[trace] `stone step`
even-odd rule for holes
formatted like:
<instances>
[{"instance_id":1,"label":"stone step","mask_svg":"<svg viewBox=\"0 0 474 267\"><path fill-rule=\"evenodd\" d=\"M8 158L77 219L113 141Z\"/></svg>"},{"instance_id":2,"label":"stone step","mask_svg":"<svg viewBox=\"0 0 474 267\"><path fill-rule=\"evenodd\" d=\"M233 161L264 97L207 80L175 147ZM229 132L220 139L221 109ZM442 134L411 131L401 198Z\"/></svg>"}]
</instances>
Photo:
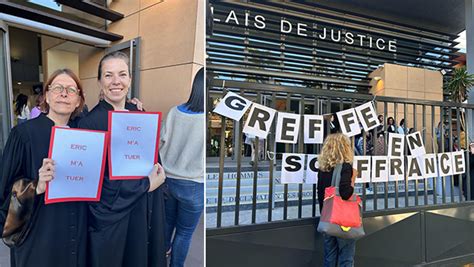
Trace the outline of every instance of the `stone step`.
<instances>
[{"instance_id":1,"label":"stone step","mask_svg":"<svg viewBox=\"0 0 474 267\"><path fill-rule=\"evenodd\" d=\"M222 198L223 200L223 206L231 206L235 205L235 193L233 194L224 194ZM240 194L240 205L247 204L251 204L253 199L253 194ZM257 194L257 203L268 203L269 196L267 192L261 192ZM213 207L217 206L217 196L206 196L206 207ZM288 201L293 201L299 199L299 191L295 190L291 190L293 191L288 191ZM284 191L281 192L274 192L274 198L275 202L284 202ZM303 192L303 200L312 199L313 193L309 191L305 191L307 192Z\"/></svg>"},{"instance_id":2,"label":"stone step","mask_svg":"<svg viewBox=\"0 0 474 267\"><path fill-rule=\"evenodd\" d=\"M234 205L235 203L236 188L223 188L223 205ZM242 187L240 193L241 204L251 203L253 198L253 186L249 186L247 187ZM210 190L206 190L206 202L209 206L213 206L217 205L217 201L218 189L212 189ZM268 187L263 187L259 186L257 189L257 202L268 202ZM288 189L288 200L298 200L299 192L298 184L292 184ZM275 198L274 196L275 201L283 201L284 191L284 187L281 185L275 187L274 192ZM303 187L303 199L312 199L314 193L312 188ZM377 188L377 194L378 198L385 198L384 185L380 184ZM365 194L367 199L373 198L374 193L373 188L365 189ZM355 193L362 197L362 185L356 185ZM394 185L389 185L389 192L392 196L394 192ZM404 192L404 186L402 183L399 187L399 193ZM418 194L423 194L423 188L419 186ZM409 185L410 189L409 192L414 192L414 185ZM427 193L431 194L433 193L431 188L429 188Z\"/></svg>"},{"instance_id":3,"label":"stone step","mask_svg":"<svg viewBox=\"0 0 474 267\"><path fill-rule=\"evenodd\" d=\"M243 195L247 195L245 194L252 195L253 193L253 187L254 186L251 185L247 186L241 186L240 189L240 194ZM206 196L217 196L218 190L218 188L206 188ZM236 187L224 187L223 190L223 194L235 194L236 190ZM270 190L269 189L268 185L264 185L260 186L257 186L257 193L266 193ZM278 184L279 185L275 185L274 190L275 193L282 192L284 192L284 185ZM288 191L299 191L299 188L297 184L292 184L288 186ZM303 191L313 191L312 186L306 186L308 187L303 187Z\"/></svg>"}]
</instances>

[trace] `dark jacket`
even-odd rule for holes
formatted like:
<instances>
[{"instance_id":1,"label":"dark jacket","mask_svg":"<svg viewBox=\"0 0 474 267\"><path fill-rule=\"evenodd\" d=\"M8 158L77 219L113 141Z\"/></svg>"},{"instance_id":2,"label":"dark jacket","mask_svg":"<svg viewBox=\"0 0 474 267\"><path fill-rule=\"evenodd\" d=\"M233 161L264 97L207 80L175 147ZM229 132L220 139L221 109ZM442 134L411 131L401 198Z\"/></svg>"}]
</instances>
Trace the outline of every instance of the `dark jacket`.
<instances>
[{"instance_id":1,"label":"dark jacket","mask_svg":"<svg viewBox=\"0 0 474 267\"><path fill-rule=\"evenodd\" d=\"M123 267L134 266L145 266L149 267L166 266L166 254L164 234L165 221L164 210L163 186L149 193L149 182L148 178L132 180L110 180L107 161L104 173L104 178L100 202L89 203L89 261L89 266L119 266ZM107 131L108 127L108 112L115 109L105 101L100 101L79 124L79 128ZM126 103L125 108L131 111L138 111L134 105Z\"/></svg>"},{"instance_id":2,"label":"dark jacket","mask_svg":"<svg viewBox=\"0 0 474 267\"><path fill-rule=\"evenodd\" d=\"M45 205L44 194L37 195L34 213L30 221L31 229L23 244L11 250L11 267L43 266L54 267L72 266L77 267L86 266L87 224L87 202L64 202ZM0 211L0 230L2 230L8 210L11 194L12 185L18 179L23 177L35 180L39 179L38 169L42 166L43 159L48 157L51 131L55 123L42 113L39 117L35 118L13 128L9 136L0 165L0 201L2 205ZM70 128L76 126L69 123Z\"/></svg>"}]
</instances>

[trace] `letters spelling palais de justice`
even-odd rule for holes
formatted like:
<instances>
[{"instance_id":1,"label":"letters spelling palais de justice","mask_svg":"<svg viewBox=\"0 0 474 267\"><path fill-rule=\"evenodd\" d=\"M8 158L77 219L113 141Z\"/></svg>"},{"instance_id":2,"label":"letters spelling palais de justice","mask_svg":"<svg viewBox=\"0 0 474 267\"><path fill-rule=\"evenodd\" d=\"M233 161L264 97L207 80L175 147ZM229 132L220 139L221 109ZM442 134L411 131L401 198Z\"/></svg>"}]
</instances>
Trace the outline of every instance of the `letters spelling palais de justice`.
<instances>
[{"instance_id":1,"label":"letters spelling palais de justice","mask_svg":"<svg viewBox=\"0 0 474 267\"><path fill-rule=\"evenodd\" d=\"M280 19L280 32L286 34L294 32L299 36L307 37L308 36L312 36L321 40L325 40L327 39L338 43L342 41L349 45L357 44L361 47L365 46L370 48L374 47L379 50L387 50L394 53L397 51L396 40L386 40L382 38L375 38L363 34L355 33L348 31L342 32L342 30L330 29L323 27L319 29L323 32L321 33L310 33L307 29L312 27L304 23L295 23L285 19ZM248 28L251 24L256 28L262 30L266 28L266 18L262 15L256 15L252 17L249 12L245 12L245 14L237 16L236 10L230 10L225 18L224 23L228 24L231 23L238 25L244 25ZM220 19L214 18L215 21L220 22Z\"/></svg>"}]
</instances>

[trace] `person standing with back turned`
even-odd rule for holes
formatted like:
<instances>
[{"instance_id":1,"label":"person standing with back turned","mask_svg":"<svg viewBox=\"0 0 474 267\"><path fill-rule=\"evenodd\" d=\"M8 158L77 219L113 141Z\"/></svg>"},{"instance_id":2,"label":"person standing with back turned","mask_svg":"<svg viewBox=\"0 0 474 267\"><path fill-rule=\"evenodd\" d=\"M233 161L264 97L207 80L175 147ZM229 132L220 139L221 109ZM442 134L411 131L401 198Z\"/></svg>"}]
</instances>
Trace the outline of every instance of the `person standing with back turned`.
<instances>
[{"instance_id":1,"label":"person standing with back turned","mask_svg":"<svg viewBox=\"0 0 474 267\"><path fill-rule=\"evenodd\" d=\"M167 188L167 197L165 201L166 213L166 234L167 248L171 256L170 267L183 267L190 246L192 235L199 222L204 206L204 129L205 125L204 104L204 71L202 67L195 76L190 97L186 103L172 108L169 112L166 121L162 127L161 136L160 153L167 176L165 184ZM173 230L175 233L172 239Z\"/></svg>"},{"instance_id":2,"label":"person standing with back turned","mask_svg":"<svg viewBox=\"0 0 474 267\"><path fill-rule=\"evenodd\" d=\"M354 152L351 145L349 138L339 132L335 134L331 134L325 139L319 160L318 186L318 197L320 212L322 211L325 191L326 188L331 186L332 177L334 169L337 164L342 164L341 177L339 188L339 192L342 199L347 200L352 196L354 189L355 175L353 178L353 170L352 165ZM339 267L344 267L353 266L354 262L355 248L355 240L351 239L345 239L327 235L324 235L324 267L335 267L337 263Z\"/></svg>"}]
</instances>

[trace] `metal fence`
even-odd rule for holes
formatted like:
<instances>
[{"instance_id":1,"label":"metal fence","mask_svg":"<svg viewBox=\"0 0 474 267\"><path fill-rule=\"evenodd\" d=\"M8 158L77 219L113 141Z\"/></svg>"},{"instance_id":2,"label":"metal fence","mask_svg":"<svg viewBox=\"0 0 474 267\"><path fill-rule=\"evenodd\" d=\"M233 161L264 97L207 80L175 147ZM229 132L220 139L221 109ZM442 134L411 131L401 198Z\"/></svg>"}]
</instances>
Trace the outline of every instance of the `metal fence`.
<instances>
[{"instance_id":1,"label":"metal fence","mask_svg":"<svg viewBox=\"0 0 474 267\"><path fill-rule=\"evenodd\" d=\"M208 174L207 187L207 227L211 228L238 225L259 223L319 216L316 184L280 184L278 175L281 162L278 155L285 153L319 154L322 145L309 145L303 143L303 129L300 129L297 145L276 145L275 140L275 122L273 125L263 147L267 151L276 153L277 157L266 157L259 159L259 150L262 146L255 145L255 163L251 167L247 158L243 156L243 121L228 123L229 119L219 116L220 128L214 140L210 131L214 127L211 116L216 120L216 116L208 111L208 145L219 149L218 159L209 157L210 146L208 150L207 169ZM421 132L428 153L448 152L457 149L464 149L467 169L465 174L416 180L409 180L379 183L357 184L355 190L362 198L363 211L367 212L410 207L449 204L471 200L470 156L466 148L469 144L467 128L461 126L462 115L469 109L474 109L474 105L460 104L445 102L396 98L379 96L375 98L376 113L384 115L384 124L387 117L393 117L396 123L403 118L407 121L408 127ZM301 114L327 114L354 107L372 100L374 96L337 91L323 90L235 81L226 81L226 88L220 88L223 80L211 80L207 94L209 99L222 97L230 90L254 102L264 104L279 111L294 112ZM374 151L378 145L374 138L382 134L387 141L387 131L372 132ZM362 137L364 141L363 154L369 154L367 142L368 134L364 132ZM214 202L208 200L211 194L216 194ZM213 108L213 101L208 101L210 112ZM225 144L233 133L232 142ZM262 142L256 138L255 143ZM352 137L353 146L356 140ZM242 197L245 193L250 197ZM387 142L384 145L387 152Z\"/></svg>"}]
</instances>

